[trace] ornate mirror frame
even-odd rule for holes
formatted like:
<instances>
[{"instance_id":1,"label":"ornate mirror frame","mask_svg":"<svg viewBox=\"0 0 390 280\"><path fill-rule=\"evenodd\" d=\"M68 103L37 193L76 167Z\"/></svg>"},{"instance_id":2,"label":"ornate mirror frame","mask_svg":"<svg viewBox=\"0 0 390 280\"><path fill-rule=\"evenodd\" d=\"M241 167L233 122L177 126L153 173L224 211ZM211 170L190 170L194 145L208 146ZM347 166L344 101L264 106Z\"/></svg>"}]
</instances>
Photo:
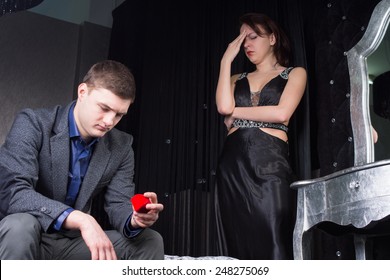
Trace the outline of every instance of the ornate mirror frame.
<instances>
[{"instance_id":1,"label":"ornate mirror frame","mask_svg":"<svg viewBox=\"0 0 390 280\"><path fill-rule=\"evenodd\" d=\"M373 12L366 30L361 40L351 49L347 53L347 57L350 80L350 108L351 122L354 138L354 166L363 165L369 163L374 162L374 150L373 135L371 127L371 123L369 105L369 83L367 67L367 57L377 49L385 34L390 20L390 0L383 0L378 3Z\"/></svg>"}]
</instances>

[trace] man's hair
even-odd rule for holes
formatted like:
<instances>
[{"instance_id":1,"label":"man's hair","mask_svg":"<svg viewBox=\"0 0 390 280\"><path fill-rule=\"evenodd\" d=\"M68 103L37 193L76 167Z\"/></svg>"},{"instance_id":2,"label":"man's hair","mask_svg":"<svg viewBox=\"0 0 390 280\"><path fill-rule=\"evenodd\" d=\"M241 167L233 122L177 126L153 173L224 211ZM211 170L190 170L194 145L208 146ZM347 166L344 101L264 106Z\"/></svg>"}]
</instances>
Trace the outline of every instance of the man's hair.
<instances>
[{"instance_id":1,"label":"man's hair","mask_svg":"<svg viewBox=\"0 0 390 280\"><path fill-rule=\"evenodd\" d=\"M97 88L103 88L109 90L120 98L134 101L135 97L136 86L134 77L130 70L123 64L119 62L111 60L104 60L93 65L84 77L82 82L87 83L88 87Z\"/></svg>"}]
</instances>

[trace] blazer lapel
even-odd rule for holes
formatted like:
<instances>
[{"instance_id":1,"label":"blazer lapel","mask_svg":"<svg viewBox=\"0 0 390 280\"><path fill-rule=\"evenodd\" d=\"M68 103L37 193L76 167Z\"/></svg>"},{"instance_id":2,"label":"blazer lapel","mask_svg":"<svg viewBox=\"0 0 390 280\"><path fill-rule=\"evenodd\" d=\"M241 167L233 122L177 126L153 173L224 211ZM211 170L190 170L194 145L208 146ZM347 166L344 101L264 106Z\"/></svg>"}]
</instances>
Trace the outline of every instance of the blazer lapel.
<instances>
[{"instance_id":1,"label":"blazer lapel","mask_svg":"<svg viewBox=\"0 0 390 280\"><path fill-rule=\"evenodd\" d=\"M69 133L63 133L52 138L50 142L51 148L51 157L53 172L52 171L53 192L53 196L55 200L64 202L66 197L69 167L70 148L69 147Z\"/></svg>"},{"instance_id":2,"label":"blazer lapel","mask_svg":"<svg viewBox=\"0 0 390 280\"><path fill-rule=\"evenodd\" d=\"M75 209L83 209L93 193L105 170L109 160L111 153L107 147L103 137L96 145L95 149L92 156L88 169L84 179L77 199L75 205Z\"/></svg>"},{"instance_id":3,"label":"blazer lapel","mask_svg":"<svg viewBox=\"0 0 390 280\"><path fill-rule=\"evenodd\" d=\"M52 171L52 183L53 197L55 200L64 202L66 197L68 178L69 169L70 151L69 140L68 117L68 113L72 103L71 103L58 113L59 117L58 116L57 124L53 130L55 134L50 140L51 157Z\"/></svg>"}]
</instances>

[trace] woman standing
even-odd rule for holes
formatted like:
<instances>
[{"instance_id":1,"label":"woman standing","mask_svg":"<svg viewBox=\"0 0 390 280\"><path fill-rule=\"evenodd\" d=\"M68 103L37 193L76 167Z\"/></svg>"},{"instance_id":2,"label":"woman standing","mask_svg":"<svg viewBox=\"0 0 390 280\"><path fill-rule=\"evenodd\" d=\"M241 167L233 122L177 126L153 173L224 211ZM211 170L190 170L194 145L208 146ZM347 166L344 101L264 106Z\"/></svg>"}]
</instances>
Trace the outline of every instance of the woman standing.
<instances>
[{"instance_id":1,"label":"woman standing","mask_svg":"<svg viewBox=\"0 0 390 280\"><path fill-rule=\"evenodd\" d=\"M288 124L302 97L306 86L306 70L301 67L289 67L290 46L286 35L274 21L264 14L248 13L240 18L240 35L229 45L222 58L216 94L216 102L219 113L225 116L225 123L229 131L217 168L216 202L218 233L222 254L241 259L293 259L292 236L295 221L295 193L289 188L294 176L289 163L288 144ZM231 64L240 50L242 45L246 56L256 67L255 71L231 76Z\"/></svg>"}]
</instances>

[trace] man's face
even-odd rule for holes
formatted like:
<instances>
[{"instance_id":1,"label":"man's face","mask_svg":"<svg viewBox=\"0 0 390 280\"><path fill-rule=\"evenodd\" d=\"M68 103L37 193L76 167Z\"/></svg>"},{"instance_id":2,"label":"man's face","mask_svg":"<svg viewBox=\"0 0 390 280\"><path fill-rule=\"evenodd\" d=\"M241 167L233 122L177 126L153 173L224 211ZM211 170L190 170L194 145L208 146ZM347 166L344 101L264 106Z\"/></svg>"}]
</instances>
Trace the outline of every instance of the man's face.
<instances>
[{"instance_id":1,"label":"man's face","mask_svg":"<svg viewBox=\"0 0 390 280\"><path fill-rule=\"evenodd\" d=\"M109 90L102 88L94 88L88 87L85 83L79 84L78 93L78 99L74 111L75 120L80 133L83 139L87 142L93 138L98 138L103 136L115 126L127 112L132 101L120 98Z\"/></svg>"}]
</instances>

